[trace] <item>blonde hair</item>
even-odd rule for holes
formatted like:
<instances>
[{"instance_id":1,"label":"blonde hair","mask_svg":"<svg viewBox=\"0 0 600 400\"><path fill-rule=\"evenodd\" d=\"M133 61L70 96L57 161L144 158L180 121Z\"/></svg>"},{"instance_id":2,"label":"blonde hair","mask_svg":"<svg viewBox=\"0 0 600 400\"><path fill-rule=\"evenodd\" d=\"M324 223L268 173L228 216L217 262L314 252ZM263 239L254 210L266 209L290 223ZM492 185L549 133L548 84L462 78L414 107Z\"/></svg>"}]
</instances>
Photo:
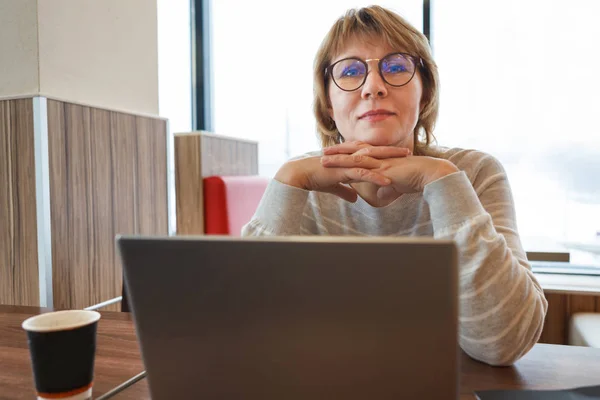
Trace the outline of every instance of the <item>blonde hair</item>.
<instances>
[{"instance_id":1,"label":"blonde hair","mask_svg":"<svg viewBox=\"0 0 600 400\"><path fill-rule=\"evenodd\" d=\"M325 73L325 69L331 64L332 57L344 49L347 43L356 38L364 38L384 40L388 45L421 58L422 62L417 68L423 84L423 89L421 102L422 106L417 123L413 132L414 138L414 154L424 154L434 139L433 132L438 115L439 99L439 79L436 65L432 57L427 38L399 15L380 6L370 6L363 8L349 10L335 22L325 37L316 55L314 65L314 112L317 123L317 130L322 147L330 146L341 142L341 135L328 111L329 105L328 90L329 80Z\"/></svg>"}]
</instances>

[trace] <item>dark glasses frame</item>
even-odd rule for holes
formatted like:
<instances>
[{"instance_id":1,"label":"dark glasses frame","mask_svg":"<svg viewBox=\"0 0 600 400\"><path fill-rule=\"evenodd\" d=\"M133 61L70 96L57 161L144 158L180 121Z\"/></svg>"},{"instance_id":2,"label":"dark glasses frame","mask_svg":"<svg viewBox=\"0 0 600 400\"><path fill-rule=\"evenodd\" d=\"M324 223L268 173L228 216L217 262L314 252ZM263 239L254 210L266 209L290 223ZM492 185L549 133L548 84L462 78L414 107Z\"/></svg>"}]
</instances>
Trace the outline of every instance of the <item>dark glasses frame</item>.
<instances>
[{"instance_id":1,"label":"dark glasses frame","mask_svg":"<svg viewBox=\"0 0 600 400\"><path fill-rule=\"evenodd\" d=\"M363 60L357 57L349 57L339 60L325 68L325 77L329 77L340 90L350 92L358 90L365 84L367 77L370 72L368 62L376 60L378 61L378 65L377 69L380 76L385 83L393 87L399 87L407 85L413 78L416 73L418 67L424 68L423 60L419 57L407 53L399 52L392 52L379 59L376 58L372 59ZM395 85L390 83L386 80L382 71L382 61L393 55L400 55L410 60L414 66L413 73L406 83L399 85ZM338 84L333 75L333 68L339 63L348 60L356 60L363 64L366 72L362 81L355 89L344 89Z\"/></svg>"}]
</instances>

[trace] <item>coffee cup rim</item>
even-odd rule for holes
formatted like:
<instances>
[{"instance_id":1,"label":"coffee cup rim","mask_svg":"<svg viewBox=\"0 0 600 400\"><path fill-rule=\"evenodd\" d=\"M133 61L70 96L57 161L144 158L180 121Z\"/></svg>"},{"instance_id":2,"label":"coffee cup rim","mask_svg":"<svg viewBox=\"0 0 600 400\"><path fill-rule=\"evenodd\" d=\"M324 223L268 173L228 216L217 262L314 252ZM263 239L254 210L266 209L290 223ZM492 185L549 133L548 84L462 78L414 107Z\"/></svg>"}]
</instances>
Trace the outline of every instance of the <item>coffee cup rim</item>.
<instances>
[{"instance_id":1,"label":"coffee cup rim","mask_svg":"<svg viewBox=\"0 0 600 400\"><path fill-rule=\"evenodd\" d=\"M22 324L22 328L27 331L34 332L52 332L76 329L96 322L100 319L101 314L95 311L89 310L63 310L39 314L26 319Z\"/></svg>"}]
</instances>

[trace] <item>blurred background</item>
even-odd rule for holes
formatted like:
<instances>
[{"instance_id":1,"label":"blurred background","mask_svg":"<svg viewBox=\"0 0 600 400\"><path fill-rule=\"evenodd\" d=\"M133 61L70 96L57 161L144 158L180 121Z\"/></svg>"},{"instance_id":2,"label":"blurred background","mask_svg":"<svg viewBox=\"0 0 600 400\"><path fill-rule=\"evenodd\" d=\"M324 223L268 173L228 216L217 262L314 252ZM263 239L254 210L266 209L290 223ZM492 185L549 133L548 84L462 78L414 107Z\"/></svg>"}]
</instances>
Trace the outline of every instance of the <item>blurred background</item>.
<instances>
[{"instance_id":1,"label":"blurred background","mask_svg":"<svg viewBox=\"0 0 600 400\"><path fill-rule=\"evenodd\" d=\"M557 1L527 0L486 1L466 0L441 1L403 0L377 3L399 13L429 37L441 76L441 101L439 121L435 132L439 145L483 150L497 157L505 166L512 186L521 237L527 251L571 252L571 265L600 268L600 125L600 48L597 44L600 28L595 18L600 14L600 2L592 0ZM270 177L290 157L318 148L312 106L312 63L320 42L333 22L348 8L370 5L368 1L329 0L292 3L267 0L248 2L237 0L158 0L159 56L159 103L161 115L169 116L172 132L204 129L215 133L259 141L259 174Z\"/></svg>"}]
</instances>

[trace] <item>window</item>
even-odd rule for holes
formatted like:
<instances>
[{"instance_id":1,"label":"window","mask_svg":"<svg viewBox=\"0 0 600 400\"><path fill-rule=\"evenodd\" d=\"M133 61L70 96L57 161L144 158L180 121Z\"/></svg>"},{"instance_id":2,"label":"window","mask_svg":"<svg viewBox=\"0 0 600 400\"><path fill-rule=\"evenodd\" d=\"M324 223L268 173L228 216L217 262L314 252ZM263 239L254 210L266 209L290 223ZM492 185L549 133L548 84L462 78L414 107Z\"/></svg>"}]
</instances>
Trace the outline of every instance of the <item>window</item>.
<instances>
[{"instance_id":1,"label":"window","mask_svg":"<svg viewBox=\"0 0 600 400\"><path fill-rule=\"evenodd\" d=\"M212 42L213 104L213 125L215 133L255 140L259 142L260 175L273 176L281 165L289 158L319 148L312 109L313 95L312 67L315 54L323 38L334 21L349 8L370 5L371 1L328 0L309 0L298 4L273 0L258 0L250 2L239 0L212 0ZM397 11L420 30L422 26L422 0L401 1L389 1L378 4Z\"/></svg>"},{"instance_id":2,"label":"window","mask_svg":"<svg viewBox=\"0 0 600 400\"><path fill-rule=\"evenodd\" d=\"M553 1L535 0L510 0L496 1L454 0L434 2L432 12L432 44L439 67L442 88L440 116L436 134L440 144L465 148L476 148L493 154L504 164L513 190L520 233L525 248L529 251L570 251L572 263L600 267L600 149L600 48L597 43L600 32L597 17L600 13L600 2L593 0Z\"/></svg>"},{"instance_id":3,"label":"window","mask_svg":"<svg viewBox=\"0 0 600 400\"><path fill-rule=\"evenodd\" d=\"M190 43L191 39L190 16L190 0L157 0L157 26L159 90L159 112L161 116L169 119L168 134L179 132L187 132L191 131L192 117L191 90L192 85ZM175 195L175 183L174 160L168 156L169 204L169 232L173 234L176 230L176 209L174 201ZM169 150L172 155L171 141L169 141Z\"/></svg>"},{"instance_id":4,"label":"window","mask_svg":"<svg viewBox=\"0 0 600 400\"><path fill-rule=\"evenodd\" d=\"M600 107L600 52L595 39L600 36L600 26L594 19L600 12L600 3L594 0L575 0L568 2L536 0L510 0L500 1L454 0L431 2L432 48L440 69L441 85L441 106L436 135L441 145L480 149L497 157L505 166L512 186L521 237L526 251L570 252L572 264L600 267L600 151L600 127L596 122ZM259 141L260 174L272 177L282 163L291 157L318 148L312 105L312 66L315 53L328 28L348 8L367 5L368 1L311 1L296 6L272 0L258 0L250 3L239 0L212 1L212 125L216 133ZM402 15L418 28L422 29L423 0L381 3Z\"/></svg>"}]
</instances>

